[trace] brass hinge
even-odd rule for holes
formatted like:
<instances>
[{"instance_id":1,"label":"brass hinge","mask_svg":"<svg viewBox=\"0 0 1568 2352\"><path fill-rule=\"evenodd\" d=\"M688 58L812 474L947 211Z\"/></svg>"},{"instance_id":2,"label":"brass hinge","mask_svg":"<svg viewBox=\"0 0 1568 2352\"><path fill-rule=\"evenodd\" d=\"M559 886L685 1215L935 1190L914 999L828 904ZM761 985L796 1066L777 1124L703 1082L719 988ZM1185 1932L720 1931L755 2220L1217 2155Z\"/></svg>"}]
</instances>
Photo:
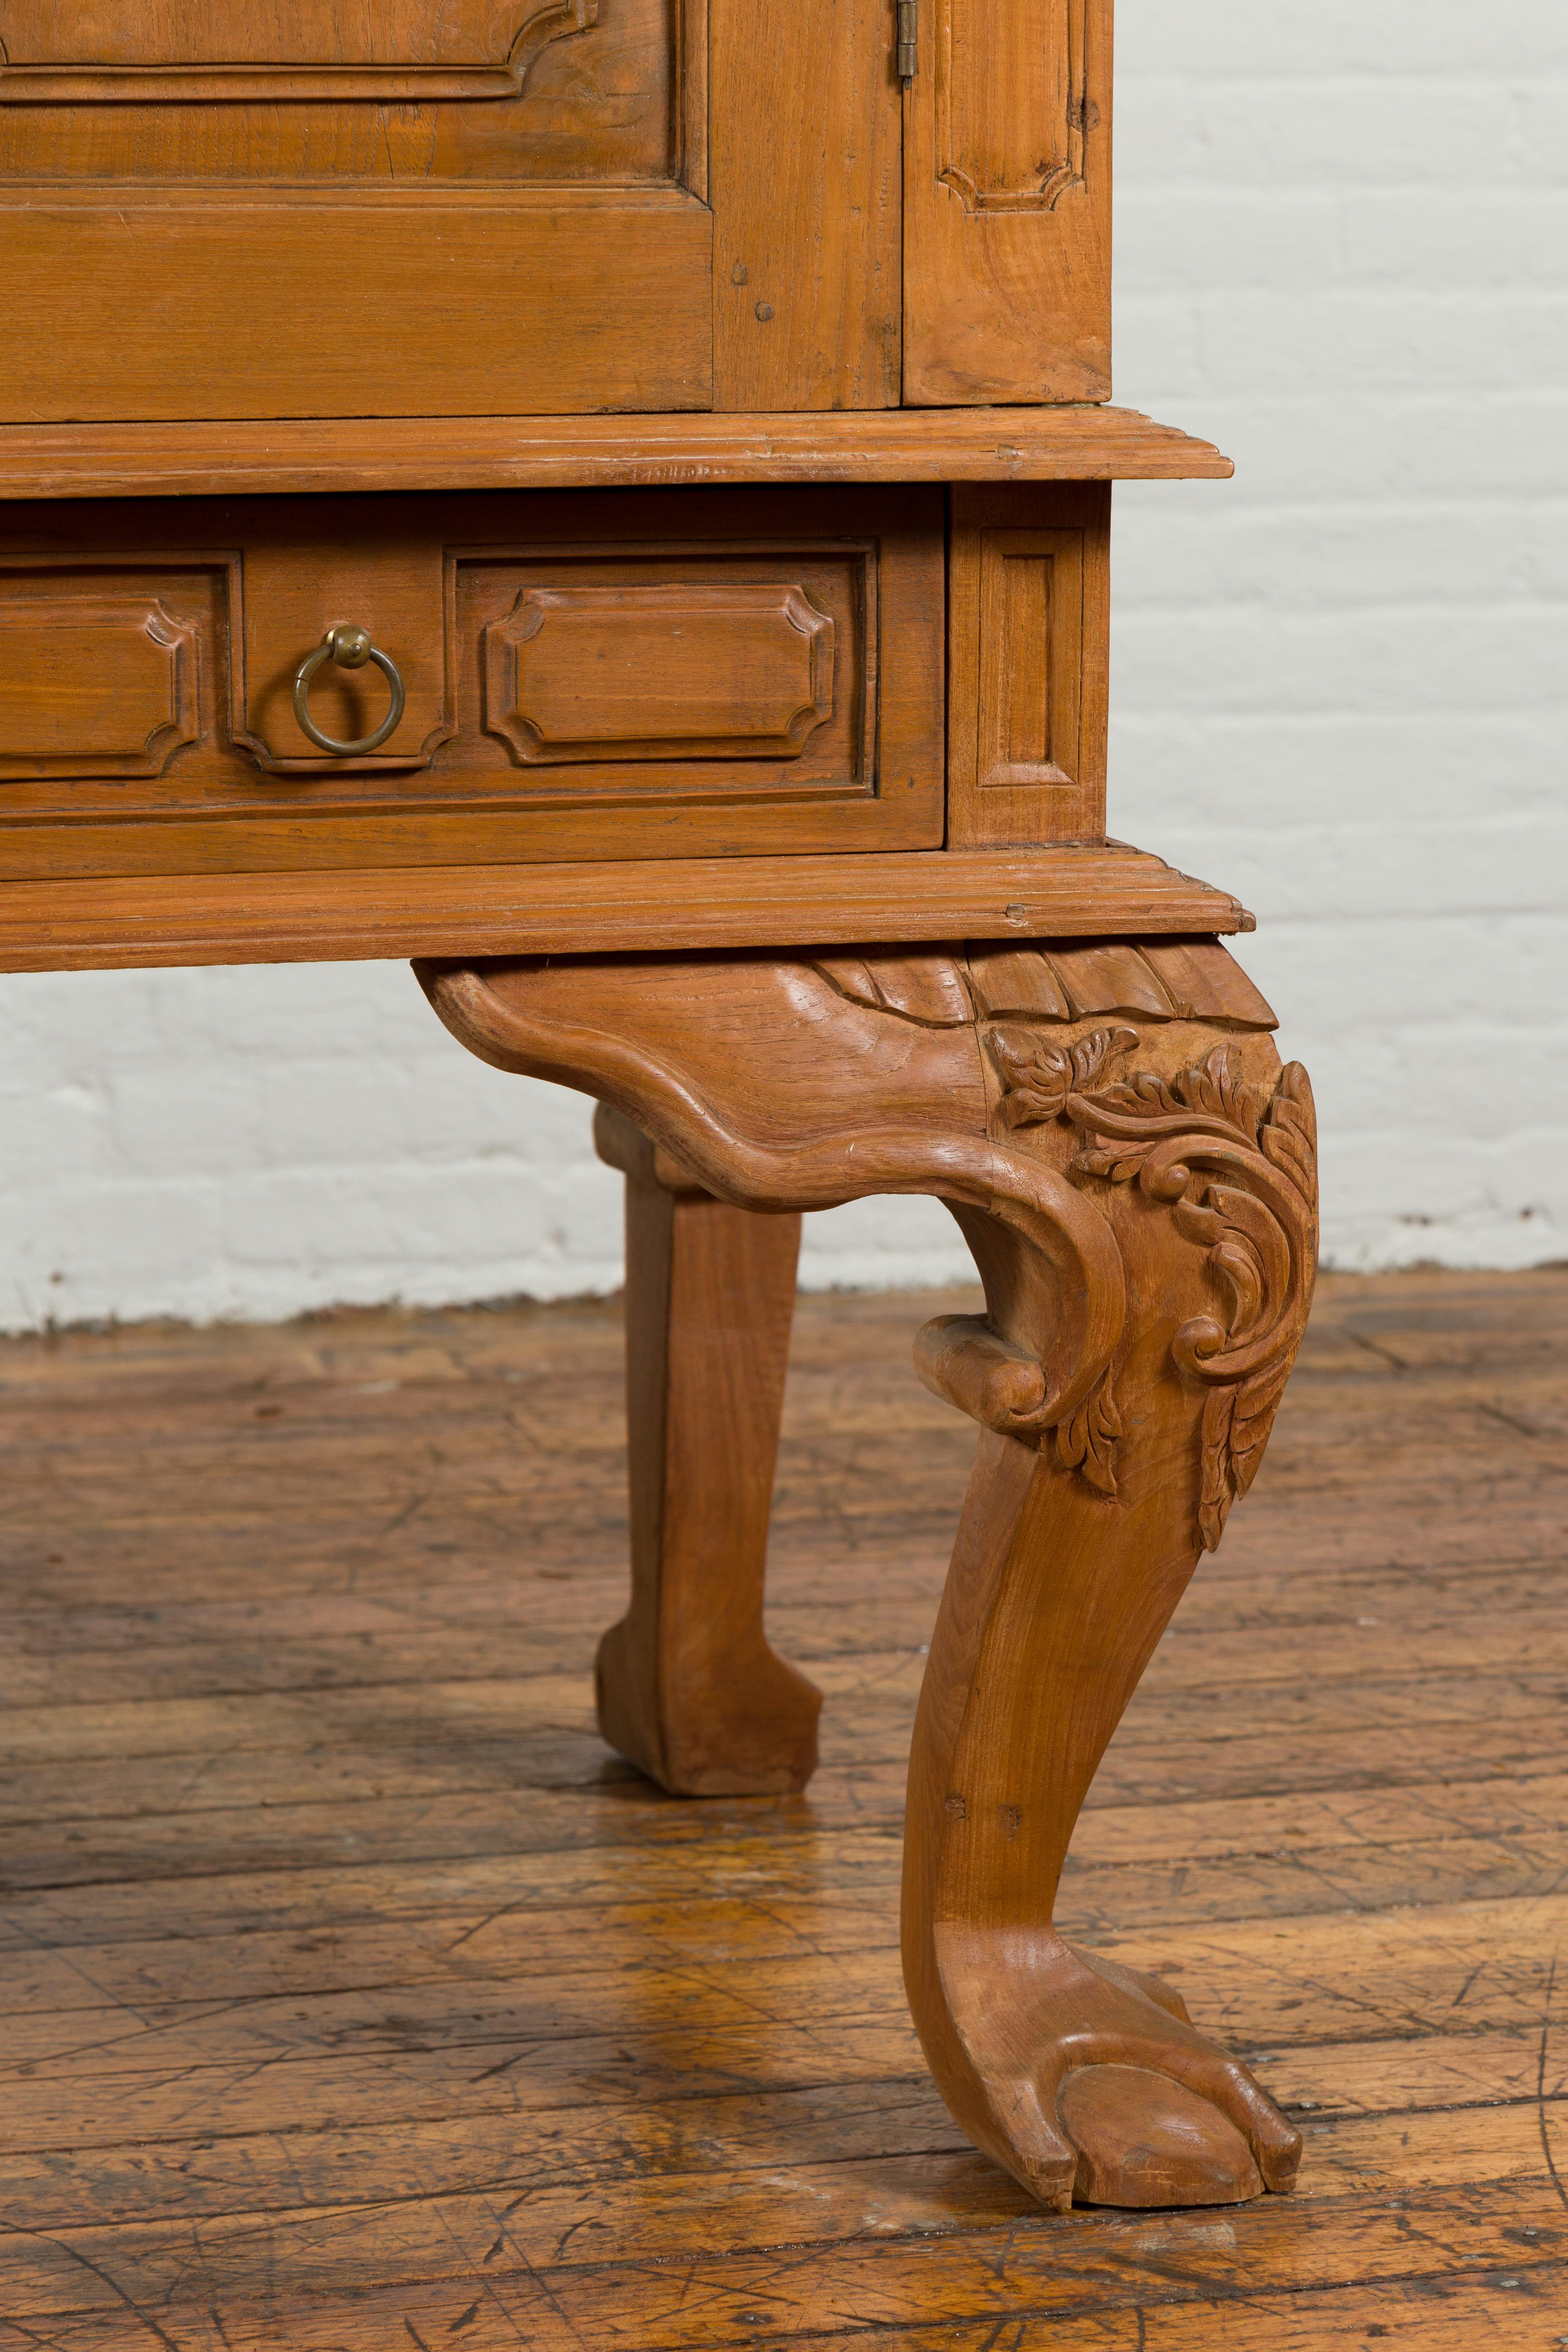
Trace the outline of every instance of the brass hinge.
<instances>
[{"instance_id":1,"label":"brass hinge","mask_svg":"<svg viewBox=\"0 0 1568 2352\"><path fill-rule=\"evenodd\" d=\"M912 79L917 72L918 59L918 0L897 0L897 56L899 75L905 82Z\"/></svg>"}]
</instances>

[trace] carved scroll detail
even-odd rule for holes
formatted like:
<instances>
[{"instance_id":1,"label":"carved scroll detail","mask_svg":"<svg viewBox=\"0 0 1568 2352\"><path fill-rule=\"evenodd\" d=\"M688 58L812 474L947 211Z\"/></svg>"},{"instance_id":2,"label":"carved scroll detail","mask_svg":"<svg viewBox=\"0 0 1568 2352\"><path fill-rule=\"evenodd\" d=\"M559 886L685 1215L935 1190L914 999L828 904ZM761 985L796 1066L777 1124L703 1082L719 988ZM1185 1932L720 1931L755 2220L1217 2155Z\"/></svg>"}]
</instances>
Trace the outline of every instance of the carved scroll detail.
<instances>
[{"instance_id":1,"label":"carved scroll detail","mask_svg":"<svg viewBox=\"0 0 1568 2352\"><path fill-rule=\"evenodd\" d=\"M1079 1470L1088 1483L1104 1494L1113 1496L1117 1491L1114 1466L1114 1446L1123 1433L1123 1423L1114 1397L1111 1371L1108 1369L1096 1391L1057 1432L1058 1454L1066 1467Z\"/></svg>"},{"instance_id":2,"label":"carved scroll detail","mask_svg":"<svg viewBox=\"0 0 1568 2352\"><path fill-rule=\"evenodd\" d=\"M1203 1480L1198 1528L1205 1549L1216 1548L1233 1501L1247 1491L1256 1475L1310 1311L1316 1264L1316 1123L1310 1082L1300 1064L1287 1065L1272 1096L1241 1079L1223 1043L1199 1066L1167 1081L1147 1073L1100 1090L1070 1094L1064 1111L1087 1140L1072 1163L1074 1171L1118 1183L1136 1181L1145 1196L1169 1206L1183 1234L1206 1247L1209 1265L1230 1294L1228 1318L1196 1317L1180 1326L1172 1355L1182 1371L1210 1388L1202 1424Z\"/></svg>"},{"instance_id":3,"label":"carved scroll detail","mask_svg":"<svg viewBox=\"0 0 1568 2352\"><path fill-rule=\"evenodd\" d=\"M1204 1388L1201 1540L1213 1548L1233 1499L1251 1483L1307 1313L1314 1259L1313 1132L1305 1074L1292 1066L1274 1087L1249 1082L1223 1042L1196 1068L1104 1084L1112 1062L1143 1045L1140 1029L1108 1022L1057 1041L1037 1022L994 1023L975 1003L1043 996L1047 975L1015 969L1022 956L882 950L744 961L533 962L427 976L437 1010L473 1050L500 1065L579 1085L623 1112L709 1192L751 1209L804 1211L879 1192L929 1192L947 1202L971 1244L986 1289L986 1315L937 1318L917 1339L916 1364L924 1383L994 1433L1045 1450L1107 1501L1115 1501L1127 1402L1128 1264L1110 1205L1089 1179L1131 1185L1173 1213L1179 1234L1202 1245L1230 1301L1224 1321L1208 1312L1183 1322L1172 1347L1177 1370ZM1095 1009L1161 987L1154 967L1110 944L1055 950L1050 986ZM1163 996L1155 1023L1193 1017ZM1233 1024L1264 1025L1240 995ZM1206 982L1202 958L1190 959L1183 985Z\"/></svg>"}]
</instances>

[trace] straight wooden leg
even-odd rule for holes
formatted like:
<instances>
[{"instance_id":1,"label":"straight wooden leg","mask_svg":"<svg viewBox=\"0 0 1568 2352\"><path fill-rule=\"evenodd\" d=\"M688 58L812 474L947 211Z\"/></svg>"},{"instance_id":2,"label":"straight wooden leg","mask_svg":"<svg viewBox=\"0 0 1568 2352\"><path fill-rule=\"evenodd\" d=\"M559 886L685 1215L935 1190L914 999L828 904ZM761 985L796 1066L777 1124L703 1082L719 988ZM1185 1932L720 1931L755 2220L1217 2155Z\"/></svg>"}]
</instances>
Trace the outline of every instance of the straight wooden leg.
<instances>
[{"instance_id":1,"label":"straight wooden leg","mask_svg":"<svg viewBox=\"0 0 1568 2352\"><path fill-rule=\"evenodd\" d=\"M626 1172L626 1298L632 1591L628 1614L604 1635L597 1658L600 1727L608 1742L672 1792L701 1796L799 1791L816 1769L819 1692L770 1648L762 1626L767 1535L800 1243L799 1213L760 1214L722 1202L683 1176L628 1120L601 1106L595 1130L602 1156Z\"/></svg>"},{"instance_id":2,"label":"straight wooden leg","mask_svg":"<svg viewBox=\"0 0 1568 2352\"><path fill-rule=\"evenodd\" d=\"M985 1314L938 1318L916 1341L921 1378L981 1425L980 1444L921 1696L907 1818L903 1950L911 2011L943 2096L975 2141L1048 2205L1196 2206L1237 2201L1292 2185L1301 2141L1241 2063L1195 2032L1173 1990L1063 1939L1052 1916L1064 1857L1095 1769L1203 1549L1213 1548L1259 1463L1310 1308L1316 1245L1315 1125L1305 1072L1278 1061L1268 1010L1216 942L1148 940L795 956L543 961L429 973L431 999L460 1039L498 1066L568 1080L616 1107L602 1130L634 1179L637 1580L632 1613L606 1645L611 1735L673 1786L743 1786L670 1750L714 1726L728 1757L782 1686L759 1631L761 1549L787 1317L785 1265L745 1212L810 1209L878 1192L934 1193L958 1216L984 1280Z\"/></svg>"}]
</instances>

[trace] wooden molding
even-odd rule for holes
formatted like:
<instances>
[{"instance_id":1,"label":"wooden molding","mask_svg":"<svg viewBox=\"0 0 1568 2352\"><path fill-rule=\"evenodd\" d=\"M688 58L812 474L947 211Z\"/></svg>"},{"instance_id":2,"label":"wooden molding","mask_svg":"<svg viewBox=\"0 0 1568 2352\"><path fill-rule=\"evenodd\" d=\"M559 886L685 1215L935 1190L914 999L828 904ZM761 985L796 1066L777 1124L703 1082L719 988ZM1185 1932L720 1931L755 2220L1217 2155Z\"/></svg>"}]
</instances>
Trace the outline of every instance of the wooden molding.
<instances>
[{"instance_id":1,"label":"wooden molding","mask_svg":"<svg viewBox=\"0 0 1568 2352\"><path fill-rule=\"evenodd\" d=\"M1229 478L1235 467L1214 445L1128 410L1089 404L1053 407L910 408L792 415L700 414L305 419L0 425L0 497L14 499L133 496L831 481L1001 481Z\"/></svg>"},{"instance_id":2,"label":"wooden molding","mask_svg":"<svg viewBox=\"0 0 1568 2352\"><path fill-rule=\"evenodd\" d=\"M0 971L664 950L960 938L1021 940L1134 932L1203 936L1252 929L1254 919L1230 896L1181 875L1155 856L1116 844L1054 846L1025 854L932 852L273 873L200 874L0 883Z\"/></svg>"},{"instance_id":3,"label":"wooden molding","mask_svg":"<svg viewBox=\"0 0 1568 2352\"><path fill-rule=\"evenodd\" d=\"M504 740L521 764L632 760L795 758L833 711L835 625L800 584L666 583L653 580L616 584L530 585L520 591L510 614L484 629L485 731Z\"/></svg>"},{"instance_id":4,"label":"wooden molding","mask_svg":"<svg viewBox=\"0 0 1568 2352\"><path fill-rule=\"evenodd\" d=\"M508 40L502 11L468 9L473 26L453 27L445 10L432 47L484 48L487 32L497 53L489 58L252 60L217 55L205 58L158 57L166 12L147 13L145 29L119 44L143 53L113 62L89 63L9 55L0 40L0 105L161 105L195 102L284 105L328 100L403 104L520 97L534 60L552 42L597 23L599 0L546 0L524 15ZM206 47L238 46L224 19L235 11L206 11ZM37 17L45 12L36 7L9 13Z\"/></svg>"}]
</instances>

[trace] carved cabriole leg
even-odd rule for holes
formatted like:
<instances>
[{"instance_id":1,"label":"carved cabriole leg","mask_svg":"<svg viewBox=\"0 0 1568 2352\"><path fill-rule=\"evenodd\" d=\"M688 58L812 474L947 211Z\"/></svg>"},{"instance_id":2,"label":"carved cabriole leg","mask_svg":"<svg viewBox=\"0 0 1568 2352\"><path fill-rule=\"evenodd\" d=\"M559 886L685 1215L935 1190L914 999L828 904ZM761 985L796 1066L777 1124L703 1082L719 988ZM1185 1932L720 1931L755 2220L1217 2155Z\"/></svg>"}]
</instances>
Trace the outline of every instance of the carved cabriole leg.
<instances>
[{"instance_id":1,"label":"carved cabriole leg","mask_svg":"<svg viewBox=\"0 0 1568 2352\"><path fill-rule=\"evenodd\" d=\"M1279 1066L1268 1008L1215 941L1138 941L1077 947L531 962L422 972L431 1001L458 1037L490 1062L583 1087L636 1122L685 1180L752 1210L812 1209L876 1192L930 1192L953 1207L980 1265L987 1311L928 1325L916 1346L921 1377L983 1425L922 1696L912 1760L905 1869L904 1956L911 2009L943 2096L977 2142L1051 2206L1083 2199L1138 2206L1230 2201L1291 2185L1300 2140L1246 2071L1194 2031L1175 1993L1058 1937L1051 1913L1066 1849L1098 1762L1194 1567L1255 1472L1310 1307L1315 1245L1314 1136L1305 1073Z\"/></svg>"},{"instance_id":2,"label":"carved cabriole leg","mask_svg":"<svg viewBox=\"0 0 1568 2352\"><path fill-rule=\"evenodd\" d=\"M601 1103L595 1124L599 1154L626 1173L627 1383L633 1593L627 1615L603 1637L597 1661L598 1716L605 1739L672 1792L700 1796L800 1790L815 1769L820 1694L769 1648L763 1632L763 1594L770 1504L795 1295L801 1222L798 1214L757 1215L706 1193L619 1112Z\"/></svg>"}]
</instances>

